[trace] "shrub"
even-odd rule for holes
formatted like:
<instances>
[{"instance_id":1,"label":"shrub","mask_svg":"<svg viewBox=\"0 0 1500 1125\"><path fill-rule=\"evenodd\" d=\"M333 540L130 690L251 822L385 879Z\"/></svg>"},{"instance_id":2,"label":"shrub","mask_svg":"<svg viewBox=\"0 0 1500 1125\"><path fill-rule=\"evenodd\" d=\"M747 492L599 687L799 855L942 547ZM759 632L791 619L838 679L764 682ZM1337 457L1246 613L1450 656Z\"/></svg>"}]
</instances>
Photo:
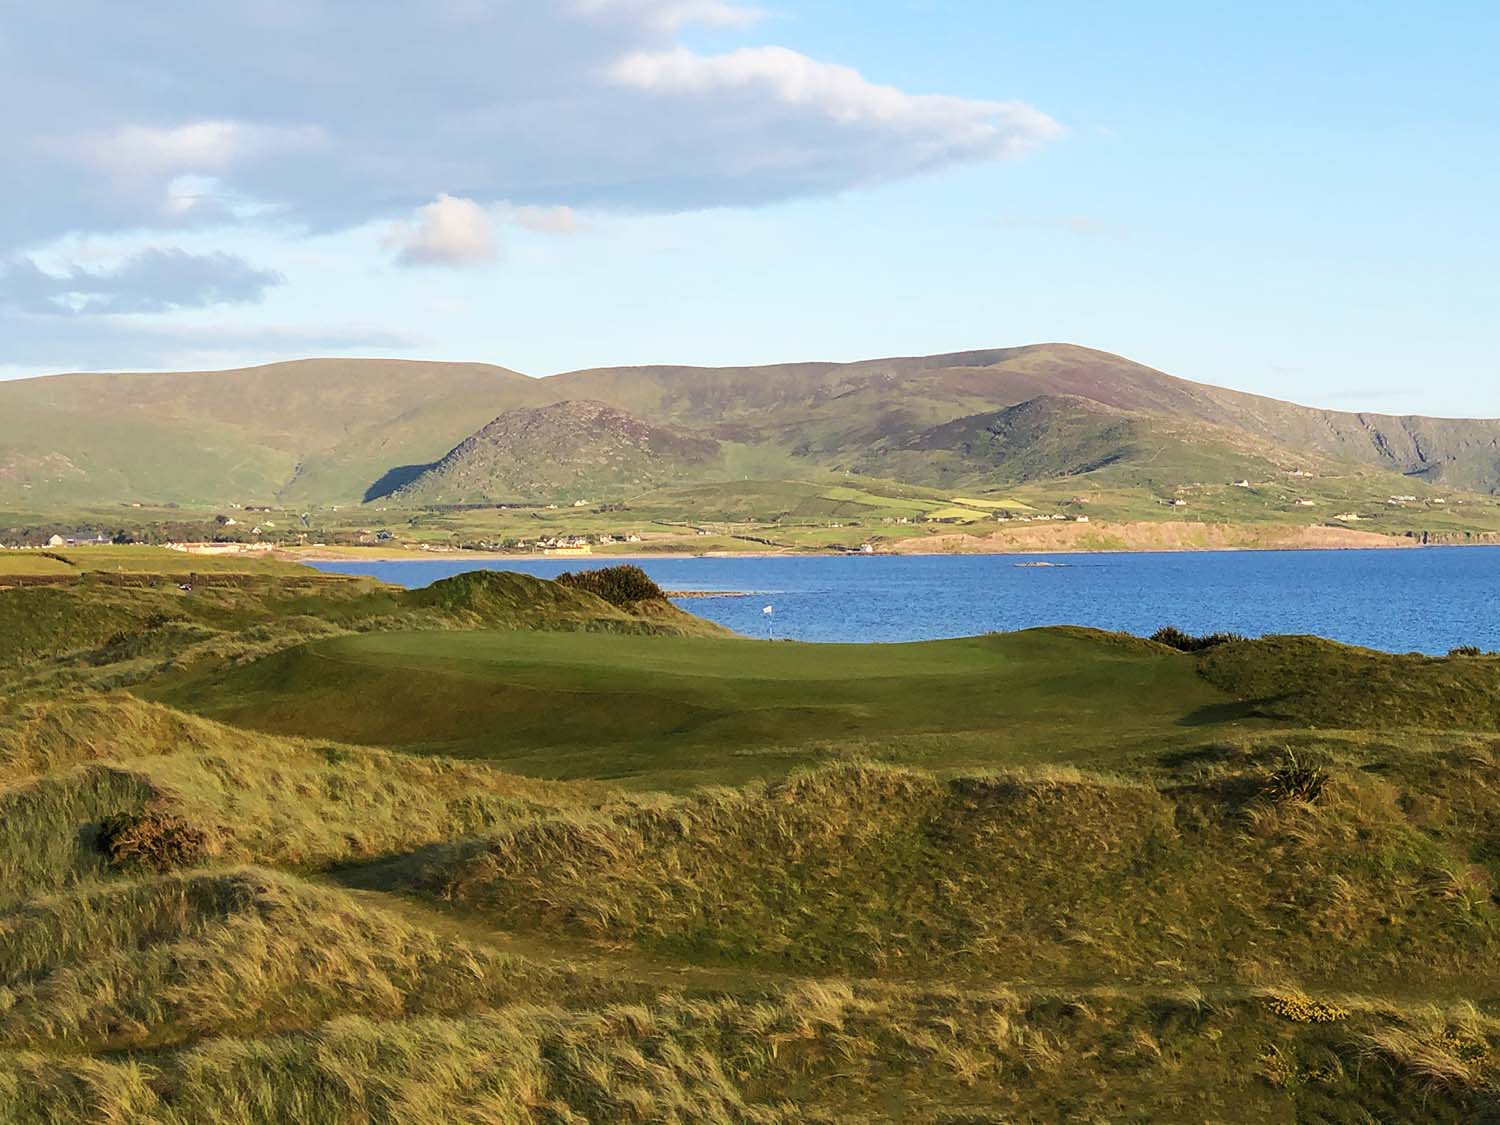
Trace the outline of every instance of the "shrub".
<instances>
[{"instance_id":1,"label":"shrub","mask_svg":"<svg viewBox=\"0 0 1500 1125\"><path fill-rule=\"evenodd\" d=\"M1322 795L1330 777L1325 770L1303 764L1292 752L1288 751L1285 763L1270 774L1262 788L1262 794L1268 799L1277 803L1293 800L1315 803Z\"/></svg>"},{"instance_id":2,"label":"shrub","mask_svg":"<svg viewBox=\"0 0 1500 1125\"><path fill-rule=\"evenodd\" d=\"M1452 649L1449 653L1449 657L1479 657L1483 655L1483 651L1478 646L1468 645L1464 645Z\"/></svg>"},{"instance_id":3,"label":"shrub","mask_svg":"<svg viewBox=\"0 0 1500 1125\"><path fill-rule=\"evenodd\" d=\"M640 567L628 564L593 570L563 573L555 580L560 584L596 595L617 606L626 606L643 601L664 599L665 593Z\"/></svg>"},{"instance_id":4,"label":"shrub","mask_svg":"<svg viewBox=\"0 0 1500 1125\"><path fill-rule=\"evenodd\" d=\"M1222 632L1198 636L1191 635L1173 626L1167 626L1157 631L1150 639L1156 642L1186 653L1196 653L1226 644L1246 640L1242 635Z\"/></svg>"},{"instance_id":5,"label":"shrub","mask_svg":"<svg viewBox=\"0 0 1500 1125\"><path fill-rule=\"evenodd\" d=\"M149 810L139 814L122 814L108 818L101 824L97 839L100 850L117 866L140 865L160 872L197 865L210 854L210 833L170 813Z\"/></svg>"},{"instance_id":6,"label":"shrub","mask_svg":"<svg viewBox=\"0 0 1500 1125\"><path fill-rule=\"evenodd\" d=\"M1268 1006L1274 1014L1297 1023L1326 1023L1337 1022L1348 1018L1349 1012L1338 1005L1313 999L1299 993L1273 994L1268 1001Z\"/></svg>"}]
</instances>

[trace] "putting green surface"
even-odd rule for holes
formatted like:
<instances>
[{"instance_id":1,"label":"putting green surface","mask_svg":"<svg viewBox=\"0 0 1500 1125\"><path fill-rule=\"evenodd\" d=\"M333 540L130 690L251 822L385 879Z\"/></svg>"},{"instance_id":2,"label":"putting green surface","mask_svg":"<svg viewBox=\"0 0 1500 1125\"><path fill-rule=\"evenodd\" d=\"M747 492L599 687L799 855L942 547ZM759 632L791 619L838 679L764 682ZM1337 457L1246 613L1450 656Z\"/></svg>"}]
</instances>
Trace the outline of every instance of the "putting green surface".
<instances>
[{"instance_id":1,"label":"putting green surface","mask_svg":"<svg viewBox=\"0 0 1500 1125\"><path fill-rule=\"evenodd\" d=\"M1235 717L1228 697L1198 677L1191 659L1138 641L1079 630L1038 631L907 645L815 645L724 639L509 632L364 634L305 645L245 667L208 673L154 693L179 706L252 729L493 760L515 770L544 776L630 779L657 787L745 780L840 754L861 753L945 770L1044 761L1088 762L1104 750L1116 762L1132 748L1202 737L1205 718Z\"/></svg>"}]
</instances>

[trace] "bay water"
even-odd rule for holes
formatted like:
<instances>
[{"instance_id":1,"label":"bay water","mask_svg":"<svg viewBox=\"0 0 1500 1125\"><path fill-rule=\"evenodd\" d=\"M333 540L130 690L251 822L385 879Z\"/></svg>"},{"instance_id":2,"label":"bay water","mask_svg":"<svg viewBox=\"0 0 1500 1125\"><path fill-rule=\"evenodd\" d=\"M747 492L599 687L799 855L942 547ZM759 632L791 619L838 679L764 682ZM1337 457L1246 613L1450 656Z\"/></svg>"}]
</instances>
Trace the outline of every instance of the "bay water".
<instances>
[{"instance_id":1,"label":"bay water","mask_svg":"<svg viewBox=\"0 0 1500 1125\"><path fill-rule=\"evenodd\" d=\"M1059 624L1074 624L1146 635L1167 624L1193 632L1310 633L1386 651L1442 654L1461 644L1500 650L1500 547L1410 549L957 556L770 556L631 559L668 591L698 594L678 601L685 608L744 634L818 642L906 642ZM605 556L540 560L483 560L450 556L430 560L314 563L320 570L368 575L413 589L460 572L481 569L513 570L549 579L567 570L608 566L625 560Z\"/></svg>"}]
</instances>

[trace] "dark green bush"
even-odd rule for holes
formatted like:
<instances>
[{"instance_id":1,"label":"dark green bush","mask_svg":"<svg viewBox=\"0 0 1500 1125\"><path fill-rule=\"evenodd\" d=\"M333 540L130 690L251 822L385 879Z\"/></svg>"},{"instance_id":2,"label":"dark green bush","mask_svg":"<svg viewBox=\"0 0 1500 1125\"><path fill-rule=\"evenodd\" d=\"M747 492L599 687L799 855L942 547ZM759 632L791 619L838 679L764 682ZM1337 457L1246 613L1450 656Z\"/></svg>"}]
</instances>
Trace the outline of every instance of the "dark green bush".
<instances>
[{"instance_id":1,"label":"dark green bush","mask_svg":"<svg viewBox=\"0 0 1500 1125\"><path fill-rule=\"evenodd\" d=\"M665 595L661 588L638 566L626 564L599 569L564 573L558 576L557 583L593 594L617 606L628 606L642 601L663 599Z\"/></svg>"},{"instance_id":2,"label":"dark green bush","mask_svg":"<svg viewBox=\"0 0 1500 1125\"><path fill-rule=\"evenodd\" d=\"M1173 626L1167 626L1157 631L1150 639L1156 642L1186 653L1197 653L1223 645L1244 640L1244 636L1233 633L1216 633L1199 636L1189 634Z\"/></svg>"},{"instance_id":3,"label":"dark green bush","mask_svg":"<svg viewBox=\"0 0 1500 1125\"><path fill-rule=\"evenodd\" d=\"M1467 645L1454 648L1449 653L1449 657L1479 657L1483 655L1483 651L1479 647L1471 645Z\"/></svg>"}]
</instances>

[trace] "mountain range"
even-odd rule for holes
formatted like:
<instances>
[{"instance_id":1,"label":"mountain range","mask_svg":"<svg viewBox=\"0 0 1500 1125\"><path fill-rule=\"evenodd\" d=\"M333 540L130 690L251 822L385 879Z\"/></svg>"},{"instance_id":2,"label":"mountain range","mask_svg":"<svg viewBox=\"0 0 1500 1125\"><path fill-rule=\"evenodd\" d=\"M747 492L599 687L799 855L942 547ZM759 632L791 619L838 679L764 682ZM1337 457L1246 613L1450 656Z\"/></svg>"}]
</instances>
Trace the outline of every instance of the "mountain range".
<instances>
[{"instance_id":1,"label":"mountain range","mask_svg":"<svg viewBox=\"0 0 1500 1125\"><path fill-rule=\"evenodd\" d=\"M1318 409L1180 379L1118 356L1065 343L923 357L713 369L665 366L590 369L536 379L491 365L364 359L313 359L219 372L58 375L0 383L0 503L27 506L125 502L203 504L228 502L454 504L624 498L672 482L793 479L819 472L847 472L946 489L1082 476L1119 482L1212 480L1338 464L1401 475L1452 488L1500 492L1500 421L1399 417Z\"/></svg>"}]
</instances>

